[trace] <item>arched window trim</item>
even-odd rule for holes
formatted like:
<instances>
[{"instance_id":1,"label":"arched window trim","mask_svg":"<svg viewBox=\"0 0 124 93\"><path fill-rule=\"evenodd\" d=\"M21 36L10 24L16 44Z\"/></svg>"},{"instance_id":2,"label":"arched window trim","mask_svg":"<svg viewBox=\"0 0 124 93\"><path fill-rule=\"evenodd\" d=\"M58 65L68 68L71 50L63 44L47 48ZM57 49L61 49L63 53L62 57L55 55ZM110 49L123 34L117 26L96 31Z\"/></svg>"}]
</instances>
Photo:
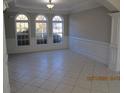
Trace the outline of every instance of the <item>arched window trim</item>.
<instances>
[{"instance_id":1,"label":"arched window trim","mask_svg":"<svg viewBox=\"0 0 124 93\"><path fill-rule=\"evenodd\" d=\"M27 14L19 13L21 14L17 14L15 18L15 21L18 22L29 22L29 16L28 18ZM25 15L26 16L28 20L16 20L19 15Z\"/></svg>"},{"instance_id":2,"label":"arched window trim","mask_svg":"<svg viewBox=\"0 0 124 93\"><path fill-rule=\"evenodd\" d=\"M62 23L63 27L62 25L62 30L64 30L64 18L60 15L55 15L54 17L53 15L52 22L53 23ZM63 21L53 21L53 19L55 16L59 16L62 20ZM61 32L64 34L64 31Z\"/></svg>"},{"instance_id":3,"label":"arched window trim","mask_svg":"<svg viewBox=\"0 0 124 93\"><path fill-rule=\"evenodd\" d=\"M46 22L44 23L48 22L48 18L44 15L40 14L36 16L35 20L35 22ZM36 18L39 16L43 16L47 19L45 20L36 20Z\"/></svg>"},{"instance_id":4,"label":"arched window trim","mask_svg":"<svg viewBox=\"0 0 124 93\"><path fill-rule=\"evenodd\" d=\"M60 23L65 21L64 20L63 17L59 15L55 15L54 17L53 15L52 22ZM61 21L57 21L53 20L55 16L59 16L62 20Z\"/></svg>"},{"instance_id":5,"label":"arched window trim","mask_svg":"<svg viewBox=\"0 0 124 93\"><path fill-rule=\"evenodd\" d=\"M60 15L54 15L52 19L52 23L52 24L55 23L62 23L62 32L60 32L62 35L62 41L58 43L62 43L64 34L64 18ZM61 21L57 21L53 20L53 19L55 16L59 16L62 20ZM52 26L52 32L54 35L53 31L53 24ZM52 42L55 44L58 44L56 43ZM53 39L54 39L54 38L53 37Z\"/></svg>"},{"instance_id":6,"label":"arched window trim","mask_svg":"<svg viewBox=\"0 0 124 93\"><path fill-rule=\"evenodd\" d=\"M48 36L48 19L45 15L41 14L38 14L35 18L35 31L36 29L36 23L46 23L46 33ZM36 20L38 16L44 16L46 20ZM35 32L35 34L37 40L37 36ZM47 44L48 43L43 43L43 44ZM39 44L37 43L37 45L41 45ZM48 37L46 38L48 39ZM48 40L46 41L48 42Z\"/></svg>"},{"instance_id":7,"label":"arched window trim","mask_svg":"<svg viewBox=\"0 0 124 93\"><path fill-rule=\"evenodd\" d=\"M16 22L24 23L27 22L28 24L28 31L29 29L28 33L29 39L29 44L25 46L30 46L30 36L31 38L30 29L31 31L30 26L30 16L28 14L24 13L18 13L15 17L15 31L16 43L16 47L26 47L24 46L23 46L18 45L17 41L18 43L17 35L18 35L16 26ZM25 15L26 16L28 20L16 20L19 15ZM20 32L20 34L21 34L21 33Z\"/></svg>"},{"instance_id":8,"label":"arched window trim","mask_svg":"<svg viewBox=\"0 0 124 93\"><path fill-rule=\"evenodd\" d=\"M28 19L25 20L29 20L27 16L28 15L22 14L17 14L16 19L18 22L17 18L18 16L23 15ZM21 21L20 19L19 21Z\"/></svg>"},{"instance_id":9,"label":"arched window trim","mask_svg":"<svg viewBox=\"0 0 124 93\"><path fill-rule=\"evenodd\" d=\"M23 22L28 22L28 23L29 33L28 31L30 37L30 26L29 22L30 24L29 17L27 14L23 13L20 13L16 15L15 18L15 30L16 32L17 33L16 29L16 22L25 23ZM16 18L20 15L25 15L26 16L28 20L16 20ZM17 35L16 33L16 35L17 37Z\"/></svg>"},{"instance_id":10,"label":"arched window trim","mask_svg":"<svg viewBox=\"0 0 124 93\"><path fill-rule=\"evenodd\" d=\"M48 18L44 15L40 14L36 16L35 19L35 24L37 23L46 23L47 25L48 26L48 20ZM47 19L45 20L36 20L37 17L40 16L40 15L45 17ZM47 28L46 29L48 34L48 27ZM36 25L35 25L35 29L36 29Z\"/></svg>"}]
</instances>

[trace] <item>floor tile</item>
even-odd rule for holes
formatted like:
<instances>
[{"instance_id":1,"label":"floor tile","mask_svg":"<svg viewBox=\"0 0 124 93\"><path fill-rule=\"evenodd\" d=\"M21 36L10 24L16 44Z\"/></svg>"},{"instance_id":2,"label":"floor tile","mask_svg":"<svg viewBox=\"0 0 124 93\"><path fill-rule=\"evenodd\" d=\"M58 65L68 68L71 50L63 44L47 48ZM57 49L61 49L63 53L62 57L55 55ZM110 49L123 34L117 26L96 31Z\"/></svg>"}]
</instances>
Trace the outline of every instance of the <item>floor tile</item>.
<instances>
[{"instance_id":1,"label":"floor tile","mask_svg":"<svg viewBox=\"0 0 124 93\"><path fill-rule=\"evenodd\" d=\"M69 86L74 86L76 84L76 80L78 79L64 77L60 82L62 84L71 85Z\"/></svg>"},{"instance_id":2,"label":"floor tile","mask_svg":"<svg viewBox=\"0 0 124 93\"><path fill-rule=\"evenodd\" d=\"M109 93L120 93L120 87L110 87L109 89Z\"/></svg>"},{"instance_id":3,"label":"floor tile","mask_svg":"<svg viewBox=\"0 0 124 93\"><path fill-rule=\"evenodd\" d=\"M34 93L38 90L37 89L36 87L28 86L29 85L26 86L22 89L19 91L17 92L20 93Z\"/></svg>"},{"instance_id":4,"label":"floor tile","mask_svg":"<svg viewBox=\"0 0 124 93\"><path fill-rule=\"evenodd\" d=\"M42 88L47 90L54 91L58 84L58 82L57 81L47 80L45 80L47 81L43 83L41 87Z\"/></svg>"},{"instance_id":5,"label":"floor tile","mask_svg":"<svg viewBox=\"0 0 124 93\"><path fill-rule=\"evenodd\" d=\"M81 88L85 88L90 89L91 87L91 81L87 80L79 80L76 82L76 86Z\"/></svg>"},{"instance_id":6,"label":"floor tile","mask_svg":"<svg viewBox=\"0 0 124 93\"><path fill-rule=\"evenodd\" d=\"M27 84L35 87L41 87L42 85L46 80L47 79L43 79L42 78L38 79L34 79L33 81L30 81L30 83Z\"/></svg>"},{"instance_id":7,"label":"floor tile","mask_svg":"<svg viewBox=\"0 0 124 93\"><path fill-rule=\"evenodd\" d=\"M75 87L72 92L73 93L90 93L90 89L81 88L77 87Z\"/></svg>"},{"instance_id":8,"label":"floor tile","mask_svg":"<svg viewBox=\"0 0 124 93\"><path fill-rule=\"evenodd\" d=\"M108 93L110 92L105 92L98 90L91 90L91 93Z\"/></svg>"},{"instance_id":9,"label":"floor tile","mask_svg":"<svg viewBox=\"0 0 124 93\"><path fill-rule=\"evenodd\" d=\"M112 81L104 80L105 81L91 80L93 81L88 80L88 77L93 75L98 76L120 76L120 73L118 73L114 72L109 69L103 64L87 57L76 53L69 50L56 50L58 51L38 52L33 53L17 54L9 55L8 65L9 73L10 84L12 93L119 93L120 89L120 81L118 80L110 80Z\"/></svg>"},{"instance_id":10,"label":"floor tile","mask_svg":"<svg viewBox=\"0 0 124 93\"><path fill-rule=\"evenodd\" d=\"M109 89L108 81L92 81L92 90L95 90L103 92L108 93Z\"/></svg>"},{"instance_id":11,"label":"floor tile","mask_svg":"<svg viewBox=\"0 0 124 93\"><path fill-rule=\"evenodd\" d=\"M71 93L73 88L74 87L67 85L63 84L59 84L61 85L58 85L54 93Z\"/></svg>"},{"instance_id":12,"label":"floor tile","mask_svg":"<svg viewBox=\"0 0 124 93\"><path fill-rule=\"evenodd\" d=\"M47 90L39 88L38 88L36 92L34 93L54 93L51 91Z\"/></svg>"}]
</instances>

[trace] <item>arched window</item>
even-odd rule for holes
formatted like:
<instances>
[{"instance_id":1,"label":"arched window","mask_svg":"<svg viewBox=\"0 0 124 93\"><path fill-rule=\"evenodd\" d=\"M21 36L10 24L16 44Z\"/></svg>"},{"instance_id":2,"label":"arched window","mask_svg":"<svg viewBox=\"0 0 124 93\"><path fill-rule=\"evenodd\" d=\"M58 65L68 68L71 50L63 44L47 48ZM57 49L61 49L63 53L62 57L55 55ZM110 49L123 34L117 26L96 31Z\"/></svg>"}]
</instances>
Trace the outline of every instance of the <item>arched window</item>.
<instances>
[{"instance_id":1,"label":"arched window","mask_svg":"<svg viewBox=\"0 0 124 93\"><path fill-rule=\"evenodd\" d=\"M58 16L54 16L52 20L52 27L53 39L53 43L58 43L62 42L63 32L63 21L64 21L62 17Z\"/></svg>"},{"instance_id":2,"label":"arched window","mask_svg":"<svg viewBox=\"0 0 124 93\"><path fill-rule=\"evenodd\" d=\"M36 24L35 22L36 26L35 24L36 28L36 36L37 44L47 44L47 18L46 17L42 15L38 15L35 20Z\"/></svg>"},{"instance_id":3,"label":"arched window","mask_svg":"<svg viewBox=\"0 0 124 93\"><path fill-rule=\"evenodd\" d=\"M27 16L23 14L19 14L18 17L17 15L15 21L16 19L16 30L17 40L17 44L18 46L22 46L29 45L29 21Z\"/></svg>"}]
</instances>

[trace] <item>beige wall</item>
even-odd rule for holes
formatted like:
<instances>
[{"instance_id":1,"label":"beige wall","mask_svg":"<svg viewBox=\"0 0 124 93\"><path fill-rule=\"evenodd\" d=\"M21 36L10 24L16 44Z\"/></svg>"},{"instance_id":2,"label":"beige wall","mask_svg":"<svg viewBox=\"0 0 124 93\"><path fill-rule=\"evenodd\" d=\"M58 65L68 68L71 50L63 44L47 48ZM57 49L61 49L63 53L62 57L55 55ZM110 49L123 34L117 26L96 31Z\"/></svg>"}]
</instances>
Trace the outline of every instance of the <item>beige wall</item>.
<instances>
[{"instance_id":1,"label":"beige wall","mask_svg":"<svg viewBox=\"0 0 124 93\"><path fill-rule=\"evenodd\" d=\"M120 0L107 0L108 2L109 3L113 5L119 12L120 10Z\"/></svg>"},{"instance_id":2,"label":"beige wall","mask_svg":"<svg viewBox=\"0 0 124 93\"><path fill-rule=\"evenodd\" d=\"M109 12L106 8L102 7L98 7L100 8L97 8L86 11L78 13L72 14L69 16L69 35L72 36L80 38L84 38L92 40L100 41L105 42L110 42L111 30L111 18L108 14Z\"/></svg>"},{"instance_id":3,"label":"beige wall","mask_svg":"<svg viewBox=\"0 0 124 93\"><path fill-rule=\"evenodd\" d=\"M120 11L120 0L95 0L98 2L102 5L108 9L112 12L115 12Z\"/></svg>"}]
</instances>

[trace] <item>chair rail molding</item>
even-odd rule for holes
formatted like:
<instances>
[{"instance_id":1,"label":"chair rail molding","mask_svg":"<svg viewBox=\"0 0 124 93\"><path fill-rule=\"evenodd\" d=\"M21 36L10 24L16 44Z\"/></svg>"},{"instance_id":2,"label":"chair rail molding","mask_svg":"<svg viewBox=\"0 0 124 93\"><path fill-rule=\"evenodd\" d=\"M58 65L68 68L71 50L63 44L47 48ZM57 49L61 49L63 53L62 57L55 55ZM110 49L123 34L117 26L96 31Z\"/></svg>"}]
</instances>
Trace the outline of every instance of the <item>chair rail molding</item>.
<instances>
[{"instance_id":1,"label":"chair rail molding","mask_svg":"<svg viewBox=\"0 0 124 93\"><path fill-rule=\"evenodd\" d=\"M109 49L109 43L99 41L86 39L87 38L80 38L72 36L70 36L69 39L69 47L71 50L76 52L80 54L88 56L88 57L93 59L106 65L108 65L108 59L109 51L108 53Z\"/></svg>"}]
</instances>

